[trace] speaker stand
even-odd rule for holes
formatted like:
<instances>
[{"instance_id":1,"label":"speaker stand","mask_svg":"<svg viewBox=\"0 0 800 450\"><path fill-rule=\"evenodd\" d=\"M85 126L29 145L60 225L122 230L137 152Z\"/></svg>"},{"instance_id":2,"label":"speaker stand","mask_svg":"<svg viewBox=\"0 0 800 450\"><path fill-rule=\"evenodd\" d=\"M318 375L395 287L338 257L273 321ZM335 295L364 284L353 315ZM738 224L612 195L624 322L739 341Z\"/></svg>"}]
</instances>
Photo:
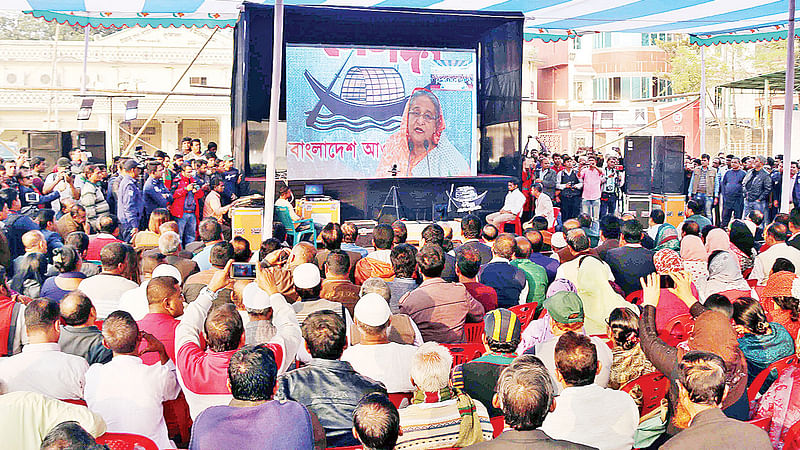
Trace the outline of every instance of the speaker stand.
<instances>
[{"instance_id":1,"label":"speaker stand","mask_svg":"<svg viewBox=\"0 0 800 450\"><path fill-rule=\"evenodd\" d=\"M393 208L395 212L395 217L397 221L401 218L400 213L400 205L398 197L398 189L397 185L390 186L390 188L383 202L378 214L377 219L378 223L382 217L384 213L384 208Z\"/></svg>"}]
</instances>

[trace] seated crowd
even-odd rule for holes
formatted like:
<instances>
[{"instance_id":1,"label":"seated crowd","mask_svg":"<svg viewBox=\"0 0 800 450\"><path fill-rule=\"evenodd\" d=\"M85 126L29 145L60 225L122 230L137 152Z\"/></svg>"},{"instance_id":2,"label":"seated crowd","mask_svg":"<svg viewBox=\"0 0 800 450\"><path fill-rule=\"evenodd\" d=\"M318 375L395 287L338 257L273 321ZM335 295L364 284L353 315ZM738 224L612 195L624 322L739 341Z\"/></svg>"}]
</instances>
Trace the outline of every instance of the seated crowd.
<instances>
[{"instance_id":1,"label":"seated crowd","mask_svg":"<svg viewBox=\"0 0 800 450\"><path fill-rule=\"evenodd\" d=\"M198 224L200 241L186 247L176 224L163 220L147 250L124 243L114 214L100 214L97 234L74 231L55 248L47 235L53 217L42 217L43 228L23 233L11 278L0 277L0 415L7 448L92 448L103 433L130 433L148 437L159 448L225 449L266 448L317 449L361 445L364 449L519 448L777 448L800 416L800 401L775 391L800 391L800 368L771 373L753 398L747 389L772 363L796 354L800 327L800 283L795 273L800 264L800 208L764 226L762 246L744 222L734 220L728 229L701 229L690 219L669 239L660 239L664 216L654 213L649 230L630 215L601 217L596 242L588 236L593 221L588 216L564 221L562 230L552 234L545 218L535 217L519 237L467 214L454 241L452 228L434 223L423 229L418 245L409 241L405 223L375 225L369 246L359 246L357 225L329 223L320 231L321 244L290 242L281 226L256 250L243 238L224 239L220 222L212 217ZM668 381L662 406L642 411L646 392L636 379L658 372ZM190 436L175 432L165 411L180 403L192 424ZM255 280L231 278L231 267L234 262L256 262ZM770 416L769 433L746 421ZM0 191L4 217L17 201Z\"/></svg>"}]
</instances>

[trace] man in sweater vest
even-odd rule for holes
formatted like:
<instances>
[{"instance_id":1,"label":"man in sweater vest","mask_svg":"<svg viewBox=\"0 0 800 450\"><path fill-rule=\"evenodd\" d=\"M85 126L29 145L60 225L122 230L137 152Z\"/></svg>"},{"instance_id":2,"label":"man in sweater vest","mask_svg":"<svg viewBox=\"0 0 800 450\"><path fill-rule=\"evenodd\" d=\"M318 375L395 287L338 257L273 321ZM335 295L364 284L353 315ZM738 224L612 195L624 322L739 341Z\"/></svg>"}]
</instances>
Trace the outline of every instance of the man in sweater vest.
<instances>
[{"instance_id":1,"label":"man in sweater vest","mask_svg":"<svg viewBox=\"0 0 800 450\"><path fill-rule=\"evenodd\" d=\"M498 306L502 308L508 308L527 301L529 287L523 271L511 265L510 261L513 256L516 245L514 235L502 232L494 242L492 248L493 258L490 263L482 267L477 280L483 284L494 288L498 296Z\"/></svg>"}]
</instances>

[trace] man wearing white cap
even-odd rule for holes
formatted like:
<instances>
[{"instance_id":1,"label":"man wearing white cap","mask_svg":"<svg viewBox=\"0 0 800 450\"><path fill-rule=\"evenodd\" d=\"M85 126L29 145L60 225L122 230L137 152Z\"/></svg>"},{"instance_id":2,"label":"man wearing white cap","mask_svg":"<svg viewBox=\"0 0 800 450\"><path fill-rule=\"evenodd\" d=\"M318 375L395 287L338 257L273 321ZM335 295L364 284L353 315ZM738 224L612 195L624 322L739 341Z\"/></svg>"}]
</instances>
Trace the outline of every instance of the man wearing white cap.
<instances>
[{"instance_id":1,"label":"man wearing white cap","mask_svg":"<svg viewBox=\"0 0 800 450\"><path fill-rule=\"evenodd\" d=\"M149 280L144 280L139 287L124 292L120 298L119 309L130 313L134 320L138 321L144 318L149 312L149 303L147 298L146 291ZM176 279L179 285L182 280L182 276L179 270L175 267L171 265L162 263L155 267L152 272L152 278L164 276L171 276Z\"/></svg>"},{"instance_id":2,"label":"man wearing white cap","mask_svg":"<svg viewBox=\"0 0 800 450\"><path fill-rule=\"evenodd\" d=\"M341 360L349 362L356 371L363 375L383 383L389 393L398 392L410 392L414 390L410 376L411 362L416 350L415 346L395 343L389 341L388 332L391 321L391 311L385 299L376 293L368 293L359 300L354 309L356 328L360 334L360 343L349 347L343 352Z\"/></svg>"},{"instance_id":3,"label":"man wearing white cap","mask_svg":"<svg viewBox=\"0 0 800 450\"><path fill-rule=\"evenodd\" d=\"M314 312L324 310L330 310L336 313L346 321L346 329L349 330L352 324L352 319L350 313L342 303L334 302L320 298L322 283L319 268L315 265L311 263L303 263L295 268L293 272L293 279L296 291L301 300L292 305L296 314L298 322L302 324L306 317Z\"/></svg>"},{"instance_id":4,"label":"man wearing white cap","mask_svg":"<svg viewBox=\"0 0 800 450\"><path fill-rule=\"evenodd\" d=\"M243 289L242 296L242 302L246 310L249 320L245 325L245 345L255 345L269 342L276 335L276 329L272 322L273 310L269 295L258 287L256 283L250 283ZM289 311L294 315L294 310L287 304Z\"/></svg>"}]
</instances>

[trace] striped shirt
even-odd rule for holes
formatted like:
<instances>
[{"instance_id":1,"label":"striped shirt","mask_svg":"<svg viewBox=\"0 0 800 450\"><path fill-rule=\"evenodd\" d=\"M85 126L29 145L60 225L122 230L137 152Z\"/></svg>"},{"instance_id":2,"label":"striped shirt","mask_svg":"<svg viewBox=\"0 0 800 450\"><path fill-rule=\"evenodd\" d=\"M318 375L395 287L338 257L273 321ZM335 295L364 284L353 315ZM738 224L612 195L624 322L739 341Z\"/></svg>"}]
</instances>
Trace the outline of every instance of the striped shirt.
<instances>
[{"instance_id":1,"label":"striped shirt","mask_svg":"<svg viewBox=\"0 0 800 450\"><path fill-rule=\"evenodd\" d=\"M456 403L456 398L436 403L427 403L415 404L399 410L400 416L400 425L403 431L403 435L399 436L395 450L441 448L453 447L458 438L461 419ZM493 429L486 409L483 404L478 401L474 401L481 425L484 440L491 440L493 435Z\"/></svg>"}]
</instances>

